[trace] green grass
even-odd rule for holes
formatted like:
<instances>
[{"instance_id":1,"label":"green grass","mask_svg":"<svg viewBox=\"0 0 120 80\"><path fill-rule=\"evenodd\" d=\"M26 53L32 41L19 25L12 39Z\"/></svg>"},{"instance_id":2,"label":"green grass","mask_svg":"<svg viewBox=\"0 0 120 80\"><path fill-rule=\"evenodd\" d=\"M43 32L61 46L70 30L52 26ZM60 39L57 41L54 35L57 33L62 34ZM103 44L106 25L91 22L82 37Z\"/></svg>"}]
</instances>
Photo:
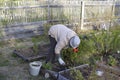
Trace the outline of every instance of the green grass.
<instances>
[{"instance_id":1,"label":"green grass","mask_svg":"<svg viewBox=\"0 0 120 80\"><path fill-rule=\"evenodd\" d=\"M9 60L6 59L6 57L5 59L1 53L0 58L0 67L7 66L9 66L10 62L9 64Z\"/></svg>"},{"instance_id":2,"label":"green grass","mask_svg":"<svg viewBox=\"0 0 120 80\"><path fill-rule=\"evenodd\" d=\"M6 80L6 76L0 73L0 80Z\"/></svg>"},{"instance_id":3,"label":"green grass","mask_svg":"<svg viewBox=\"0 0 120 80\"><path fill-rule=\"evenodd\" d=\"M0 48L5 46L7 43L6 41L0 41Z\"/></svg>"},{"instance_id":4,"label":"green grass","mask_svg":"<svg viewBox=\"0 0 120 80\"><path fill-rule=\"evenodd\" d=\"M10 62L9 64L9 60L0 59L0 67L7 66L9 66Z\"/></svg>"}]
</instances>

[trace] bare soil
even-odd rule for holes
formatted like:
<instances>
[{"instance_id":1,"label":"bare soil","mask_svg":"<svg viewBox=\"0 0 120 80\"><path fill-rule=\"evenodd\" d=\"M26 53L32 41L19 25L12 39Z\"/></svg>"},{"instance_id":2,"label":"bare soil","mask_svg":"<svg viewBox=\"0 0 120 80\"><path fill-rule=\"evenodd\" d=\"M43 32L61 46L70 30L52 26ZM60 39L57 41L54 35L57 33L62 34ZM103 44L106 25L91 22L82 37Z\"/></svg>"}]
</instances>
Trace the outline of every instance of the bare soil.
<instances>
[{"instance_id":1,"label":"bare soil","mask_svg":"<svg viewBox=\"0 0 120 80\"><path fill-rule=\"evenodd\" d=\"M38 55L47 53L45 54L47 54L49 48L49 44L45 45L42 46L40 44L37 48L36 46L36 51L37 49L38 50L36 54L35 51L35 49L32 47L24 49L16 49L22 54L20 55L24 55L25 57L29 57L33 56L31 57Z\"/></svg>"}]
</instances>

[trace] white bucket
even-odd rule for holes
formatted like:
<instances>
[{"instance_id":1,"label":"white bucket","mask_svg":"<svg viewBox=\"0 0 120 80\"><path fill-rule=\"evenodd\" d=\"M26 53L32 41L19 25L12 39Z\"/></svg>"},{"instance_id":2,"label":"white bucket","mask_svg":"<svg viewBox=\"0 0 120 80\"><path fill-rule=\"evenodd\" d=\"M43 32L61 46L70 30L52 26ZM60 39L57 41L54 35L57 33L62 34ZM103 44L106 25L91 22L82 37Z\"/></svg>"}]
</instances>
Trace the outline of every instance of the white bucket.
<instances>
[{"instance_id":1,"label":"white bucket","mask_svg":"<svg viewBox=\"0 0 120 80\"><path fill-rule=\"evenodd\" d=\"M38 75L40 71L41 65L42 67L42 62L38 61L33 61L35 62L32 62L29 64L30 68L29 70L31 75L35 76L39 76Z\"/></svg>"}]
</instances>

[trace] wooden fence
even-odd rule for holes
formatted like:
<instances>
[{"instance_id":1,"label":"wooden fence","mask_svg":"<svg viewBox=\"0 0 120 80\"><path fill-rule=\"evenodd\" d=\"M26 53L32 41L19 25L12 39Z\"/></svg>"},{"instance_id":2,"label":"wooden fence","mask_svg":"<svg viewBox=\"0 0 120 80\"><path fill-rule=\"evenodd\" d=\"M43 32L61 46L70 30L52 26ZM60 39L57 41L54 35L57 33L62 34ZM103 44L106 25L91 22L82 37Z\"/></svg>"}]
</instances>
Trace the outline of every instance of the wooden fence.
<instances>
[{"instance_id":1,"label":"wooden fence","mask_svg":"<svg viewBox=\"0 0 120 80\"><path fill-rule=\"evenodd\" d=\"M24 2L18 1L5 2L4 4L0 3L1 4L0 9L0 39L3 40L8 40L12 38L22 38L35 35L41 35L44 27L42 26L45 24L49 22L56 22L68 24L76 24L81 28L79 29L84 29L84 26L87 24L95 23L96 24L98 22L102 22L104 23L103 19L107 20L107 21L110 20L111 20L112 17L110 17L112 14L112 16L114 15L115 3L112 1L82 1L78 0L72 1L67 1L63 0L51 2L49 0L49 2L45 0L38 0L34 1L28 1ZM20 36L15 36L18 34ZM110 18L108 20L108 16ZM109 14L108 13L111 15L107 16ZM28 35L26 34L27 32L28 34ZM106 13L107 15L105 15ZM106 16L106 19L105 18ZM23 35L20 35L21 34ZM26 35L28 36L25 36Z\"/></svg>"}]
</instances>

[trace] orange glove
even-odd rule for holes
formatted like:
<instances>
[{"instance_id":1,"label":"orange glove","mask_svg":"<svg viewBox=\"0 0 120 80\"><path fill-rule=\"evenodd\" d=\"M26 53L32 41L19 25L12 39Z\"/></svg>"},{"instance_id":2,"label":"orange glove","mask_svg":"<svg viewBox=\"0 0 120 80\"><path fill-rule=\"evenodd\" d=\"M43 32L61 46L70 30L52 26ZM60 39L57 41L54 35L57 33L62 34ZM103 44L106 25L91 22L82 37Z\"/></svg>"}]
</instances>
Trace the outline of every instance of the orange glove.
<instances>
[{"instance_id":1,"label":"orange glove","mask_svg":"<svg viewBox=\"0 0 120 80\"><path fill-rule=\"evenodd\" d=\"M73 51L73 52L77 53L78 52L78 48L74 48Z\"/></svg>"}]
</instances>

